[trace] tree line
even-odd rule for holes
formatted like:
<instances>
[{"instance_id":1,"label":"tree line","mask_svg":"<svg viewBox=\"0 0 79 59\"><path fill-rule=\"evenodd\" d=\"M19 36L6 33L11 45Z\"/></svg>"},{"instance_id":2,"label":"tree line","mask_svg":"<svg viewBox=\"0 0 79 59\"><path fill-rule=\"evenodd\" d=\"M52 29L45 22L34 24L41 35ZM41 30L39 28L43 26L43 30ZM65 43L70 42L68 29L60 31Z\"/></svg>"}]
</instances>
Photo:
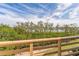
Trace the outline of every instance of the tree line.
<instances>
[{"instance_id":1,"label":"tree line","mask_svg":"<svg viewBox=\"0 0 79 59\"><path fill-rule=\"evenodd\" d=\"M57 24L55 27L54 24L49 22L44 22L40 21L36 24L32 22L24 22L26 23L17 22L17 25L13 27L12 27L8 25L0 24L0 41L3 41L12 40L10 41L15 40L29 39L36 38L45 38L48 37L46 38L50 37L54 37L65 36L74 35L78 35L79 33L79 26L78 28L77 24L69 24L61 25Z\"/></svg>"}]
</instances>

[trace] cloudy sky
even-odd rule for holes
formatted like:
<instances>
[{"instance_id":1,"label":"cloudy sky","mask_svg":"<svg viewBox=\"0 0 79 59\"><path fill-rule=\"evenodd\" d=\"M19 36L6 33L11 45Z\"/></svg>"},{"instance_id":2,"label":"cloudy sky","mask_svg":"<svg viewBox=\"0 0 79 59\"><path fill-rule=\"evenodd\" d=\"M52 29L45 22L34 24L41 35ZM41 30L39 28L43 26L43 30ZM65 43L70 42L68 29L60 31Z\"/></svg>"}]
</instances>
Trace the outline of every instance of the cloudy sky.
<instances>
[{"instance_id":1,"label":"cloudy sky","mask_svg":"<svg viewBox=\"0 0 79 59\"><path fill-rule=\"evenodd\" d=\"M74 4L70 3L69 4L67 3L7 3L5 4L0 4L0 23L14 25L17 23L15 22L20 22L31 21L35 23L36 23L41 20L45 22L46 22L48 19L50 23L51 22L55 24L62 24L60 25L65 24L75 23L79 25L79 4L77 3L72 3Z\"/></svg>"}]
</instances>

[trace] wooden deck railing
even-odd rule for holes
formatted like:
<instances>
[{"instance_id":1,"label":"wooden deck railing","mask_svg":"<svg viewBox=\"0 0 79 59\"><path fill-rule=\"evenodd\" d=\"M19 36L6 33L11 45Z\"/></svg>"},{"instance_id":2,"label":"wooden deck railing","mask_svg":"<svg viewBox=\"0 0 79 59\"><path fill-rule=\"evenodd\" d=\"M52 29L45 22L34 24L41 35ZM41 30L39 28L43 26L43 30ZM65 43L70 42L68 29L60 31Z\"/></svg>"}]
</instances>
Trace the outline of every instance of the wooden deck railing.
<instances>
[{"instance_id":1,"label":"wooden deck railing","mask_svg":"<svg viewBox=\"0 0 79 59\"><path fill-rule=\"evenodd\" d=\"M64 40L75 39L79 39L79 36L69 36L67 37L60 37L54 38L50 38L36 39L25 40L13 41L8 41L0 42L0 47L12 46L24 44L29 44L30 48L30 49L23 48L23 49L10 50L6 51L7 50L3 51L0 51L0 55L5 55L14 54L22 52L29 50L30 50L30 56L34 55L33 54L34 47L33 44L37 42L40 42L38 43L43 42L57 41L58 43L58 56L61 56L61 41Z\"/></svg>"}]
</instances>

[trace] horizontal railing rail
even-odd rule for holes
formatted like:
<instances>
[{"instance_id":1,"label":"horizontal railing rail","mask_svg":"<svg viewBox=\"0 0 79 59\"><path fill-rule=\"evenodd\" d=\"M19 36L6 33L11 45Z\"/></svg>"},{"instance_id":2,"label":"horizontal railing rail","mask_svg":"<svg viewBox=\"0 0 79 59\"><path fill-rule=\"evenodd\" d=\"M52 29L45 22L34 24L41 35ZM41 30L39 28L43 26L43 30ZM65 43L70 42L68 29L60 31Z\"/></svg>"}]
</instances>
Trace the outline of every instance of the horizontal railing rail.
<instances>
[{"instance_id":1,"label":"horizontal railing rail","mask_svg":"<svg viewBox=\"0 0 79 59\"><path fill-rule=\"evenodd\" d=\"M70 36L66 37L61 37L53 38L49 38L35 39L26 40L12 41L1 41L0 43L0 47L12 46L24 44L29 44L30 48L29 47L30 55L31 57L33 54L34 47L34 43L36 43L40 42L38 43L43 42L56 41L58 42L57 46L58 44L58 55L61 56L61 51L62 53L61 48L61 43L62 41L68 39L66 40L71 39L79 39L79 36ZM0 55L5 55L18 53L22 52L28 49L21 50L23 49L18 49L20 50L16 50L6 51L0 51Z\"/></svg>"}]
</instances>

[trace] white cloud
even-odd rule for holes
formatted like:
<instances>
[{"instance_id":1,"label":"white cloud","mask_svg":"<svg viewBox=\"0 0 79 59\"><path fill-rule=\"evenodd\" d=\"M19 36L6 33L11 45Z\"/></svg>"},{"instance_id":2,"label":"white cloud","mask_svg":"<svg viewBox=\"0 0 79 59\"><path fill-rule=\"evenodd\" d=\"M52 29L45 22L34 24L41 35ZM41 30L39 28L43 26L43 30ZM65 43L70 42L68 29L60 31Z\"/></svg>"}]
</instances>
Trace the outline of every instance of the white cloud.
<instances>
[{"instance_id":1,"label":"white cloud","mask_svg":"<svg viewBox=\"0 0 79 59\"><path fill-rule=\"evenodd\" d=\"M33 22L33 23L37 23L39 21L47 22L46 21L48 18L50 23L54 23L54 25L58 24L62 25L67 24L71 24L75 23L79 25L79 23L78 19L73 20L75 19L57 19L46 17L40 18L36 16L29 16L29 20Z\"/></svg>"},{"instance_id":2,"label":"white cloud","mask_svg":"<svg viewBox=\"0 0 79 59\"><path fill-rule=\"evenodd\" d=\"M73 4L71 3L59 3L57 9L57 10L62 11L66 9L67 8Z\"/></svg>"},{"instance_id":3,"label":"white cloud","mask_svg":"<svg viewBox=\"0 0 79 59\"><path fill-rule=\"evenodd\" d=\"M19 15L13 12L6 9L4 9L3 8L2 9L0 8L0 11L2 11L2 12L6 13L5 15L2 15L0 16L0 23L4 23L4 24L10 24L10 25L13 25L16 24L16 22L24 22L29 20L29 21L32 21L33 23L37 23L38 21L40 21L40 20L44 22L46 22L47 19L49 19L49 22L51 22L54 23L55 26L56 24L64 25L64 24L71 24L71 23L75 23L79 25L79 20L78 20L78 17L76 18L76 14L78 14L79 11L79 7L75 9L73 9L73 11L72 12L70 12L70 16L69 17L70 17L70 19L54 19L54 18L52 18L52 16L54 17L54 16L61 16L70 10L68 10L63 13L63 10L69 7L69 6L73 4L60 4L54 13L53 13L51 15L45 16L44 17L40 18L38 16L35 15L31 15L31 14L30 15L26 16L26 18L23 18L23 17L18 17ZM40 12L45 12L40 10L40 9L32 9L27 6L24 6L30 10L32 10L36 12L39 12L40 13ZM73 17L74 19L72 19ZM62 7L62 6L64 6ZM39 10L40 10L40 11Z\"/></svg>"},{"instance_id":4,"label":"white cloud","mask_svg":"<svg viewBox=\"0 0 79 59\"><path fill-rule=\"evenodd\" d=\"M20 16L16 13L10 10L4 8L0 8L0 11L4 13L9 16L14 17L18 17Z\"/></svg>"},{"instance_id":5,"label":"white cloud","mask_svg":"<svg viewBox=\"0 0 79 59\"><path fill-rule=\"evenodd\" d=\"M1 6L6 7L5 9L7 9L7 8L10 9L17 11L18 10L18 12L24 12L20 9L19 9L16 8L11 6L4 3L5 4L0 4Z\"/></svg>"},{"instance_id":6,"label":"white cloud","mask_svg":"<svg viewBox=\"0 0 79 59\"><path fill-rule=\"evenodd\" d=\"M20 4L22 6L34 13L44 13L46 11L44 9L36 8L38 9L27 6L29 5Z\"/></svg>"},{"instance_id":7,"label":"white cloud","mask_svg":"<svg viewBox=\"0 0 79 59\"><path fill-rule=\"evenodd\" d=\"M12 25L10 26L16 25L16 22L23 22L28 21L20 17L19 18L15 18L8 15L0 15L0 23L7 24Z\"/></svg>"},{"instance_id":8,"label":"white cloud","mask_svg":"<svg viewBox=\"0 0 79 59\"><path fill-rule=\"evenodd\" d=\"M42 4L39 4L39 6L43 8L43 10L47 11L48 12L51 10L47 9L47 6Z\"/></svg>"},{"instance_id":9,"label":"white cloud","mask_svg":"<svg viewBox=\"0 0 79 59\"><path fill-rule=\"evenodd\" d=\"M62 25L67 24L71 24L75 23L79 25L79 20L77 19L73 20L69 19L51 19L50 22L54 23L54 25L58 24Z\"/></svg>"},{"instance_id":10,"label":"white cloud","mask_svg":"<svg viewBox=\"0 0 79 59\"><path fill-rule=\"evenodd\" d=\"M49 16L51 18L56 16L60 17L70 10L64 11L65 9L72 5L72 3L59 3L55 11L51 13ZM63 11L64 11L64 12Z\"/></svg>"},{"instance_id":11,"label":"white cloud","mask_svg":"<svg viewBox=\"0 0 79 59\"><path fill-rule=\"evenodd\" d=\"M72 10L69 14L69 16L71 19L75 19L79 18L79 13L78 15L79 11L79 7L76 7L76 8Z\"/></svg>"},{"instance_id":12,"label":"white cloud","mask_svg":"<svg viewBox=\"0 0 79 59\"><path fill-rule=\"evenodd\" d=\"M26 20L23 18L19 17L21 18L14 18L7 15L3 16L5 15L1 16L0 17L0 23L8 24L13 25L15 25L17 21L18 22L25 22L29 20L30 21L34 22L32 23L38 23L36 22L41 21L46 22L46 20L47 18L40 18L36 16L33 15L29 16L25 19L28 19ZM58 24L62 25L66 24L70 24L75 23L79 25L79 23L78 19L73 20L69 19L58 19L50 18L49 23L50 22L55 24L54 25ZM48 18L48 19L49 19L49 18Z\"/></svg>"}]
</instances>

